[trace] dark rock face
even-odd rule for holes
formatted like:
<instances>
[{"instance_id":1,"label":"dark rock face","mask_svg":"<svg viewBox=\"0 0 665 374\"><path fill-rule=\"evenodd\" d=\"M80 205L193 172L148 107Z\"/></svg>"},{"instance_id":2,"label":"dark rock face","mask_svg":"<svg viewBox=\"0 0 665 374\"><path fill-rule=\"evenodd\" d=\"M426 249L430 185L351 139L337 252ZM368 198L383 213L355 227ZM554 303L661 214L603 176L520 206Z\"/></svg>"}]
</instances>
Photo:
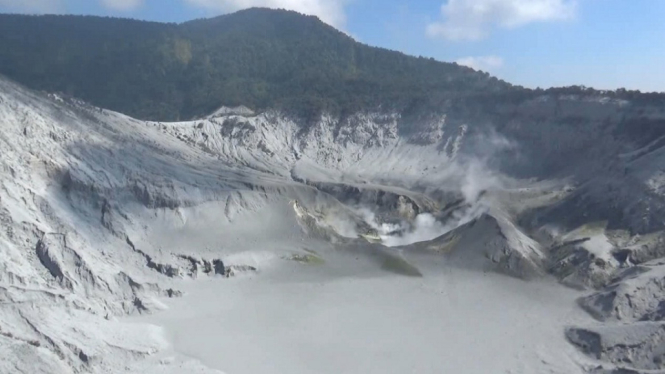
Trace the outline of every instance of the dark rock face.
<instances>
[{"instance_id":1,"label":"dark rock face","mask_svg":"<svg viewBox=\"0 0 665 374\"><path fill-rule=\"evenodd\" d=\"M569 329L566 333L568 340L586 354L597 359L602 359L623 367L627 370L664 370L665 366L665 327L662 323L654 323L646 322L644 323L620 326L582 329L578 328Z\"/></svg>"},{"instance_id":2,"label":"dark rock face","mask_svg":"<svg viewBox=\"0 0 665 374\"><path fill-rule=\"evenodd\" d=\"M557 245L548 250L548 272L556 276L562 283L571 287L583 289L589 288L593 289L597 289L608 284L617 269L617 267L601 258L597 258L594 254L581 245L590 239L585 237L584 239L575 240Z\"/></svg>"},{"instance_id":3,"label":"dark rock face","mask_svg":"<svg viewBox=\"0 0 665 374\"><path fill-rule=\"evenodd\" d=\"M621 321L659 321L663 320L665 300L665 277L649 272L644 272L633 279L627 278L627 282L617 282L593 294L580 299L580 305L597 319L604 321L610 320Z\"/></svg>"},{"instance_id":4,"label":"dark rock face","mask_svg":"<svg viewBox=\"0 0 665 374\"><path fill-rule=\"evenodd\" d=\"M192 277L196 277L198 275L199 271L207 275L225 275L225 269L223 261L219 259L210 260L202 259L187 255L179 255L178 257L187 261L188 263L188 269L186 270L186 274Z\"/></svg>"},{"instance_id":5,"label":"dark rock face","mask_svg":"<svg viewBox=\"0 0 665 374\"><path fill-rule=\"evenodd\" d=\"M566 336L569 341L583 352L597 359L601 359L603 353L600 334L583 329L573 328L566 331Z\"/></svg>"},{"instance_id":6,"label":"dark rock face","mask_svg":"<svg viewBox=\"0 0 665 374\"><path fill-rule=\"evenodd\" d=\"M464 267L481 268L487 268L522 279L532 279L543 275L543 264L544 258L539 244L522 234L517 227L505 223L501 223L495 218L487 214L483 214L478 218L449 232L441 237L425 242L418 243L405 247L409 250L414 249L438 252L442 253L449 257L452 264L457 264Z\"/></svg>"},{"instance_id":7,"label":"dark rock face","mask_svg":"<svg viewBox=\"0 0 665 374\"><path fill-rule=\"evenodd\" d=\"M214 270L214 273L218 275L225 275L226 271L225 269L226 269L222 260L218 259L216 259L212 261L212 262Z\"/></svg>"},{"instance_id":8,"label":"dark rock face","mask_svg":"<svg viewBox=\"0 0 665 374\"><path fill-rule=\"evenodd\" d=\"M607 369L601 366L594 369L589 372L591 374L647 374L647 371L637 371L637 370L621 368ZM663 371L648 371L648 374L663 374Z\"/></svg>"},{"instance_id":9,"label":"dark rock face","mask_svg":"<svg viewBox=\"0 0 665 374\"><path fill-rule=\"evenodd\" d=\"M53 277L59 280L64 280L64 274L60 266L57 262L50 250L49 246L44 239L43 239L38 242L36 250L38 258L43 265L50 273Z\"/></svg>"},{"instance_id":10,"label":"dark rock face","mask_svg":"<svg viewBox=\"0 0 665 374\"><path fill-rule=\"evenodd\" d=\"M252 266L244 265L231 265L233 266L226 267L225 270L225 275L228 279L228 277L232 277L243 273L252 272L256 272L259 270L258 269Z\"/></svg>"}]
</instances>

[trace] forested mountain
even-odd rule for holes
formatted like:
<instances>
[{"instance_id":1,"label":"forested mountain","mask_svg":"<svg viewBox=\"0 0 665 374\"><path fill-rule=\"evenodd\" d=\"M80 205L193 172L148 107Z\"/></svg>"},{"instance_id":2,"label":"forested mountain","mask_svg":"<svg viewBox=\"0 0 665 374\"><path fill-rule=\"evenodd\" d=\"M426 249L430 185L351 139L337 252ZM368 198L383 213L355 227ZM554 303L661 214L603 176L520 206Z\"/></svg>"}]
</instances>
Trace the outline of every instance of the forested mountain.
<instances>
[{"instance_id":1,"label":"forested mountain","mask_svg":"<svg viewBox=\"0 0 665 374\"><path fill-rule=\"evenodd\" d=\"M280 108L304 116L316 115L322 110L338 113L388 106L402 110L427 105L439 106L447 102L509 89L510 85L486 74L465 67L364 45L313 17L287 11L260 9L250 9L229 15L179 24L167 24L101 17L0 15L0 73L31 88L53 92L57 91L83 99L93 104L145 119L173 120L189 118L208 113L220 106L246 105L253 109Z\"/></svg>"}]
</instances>

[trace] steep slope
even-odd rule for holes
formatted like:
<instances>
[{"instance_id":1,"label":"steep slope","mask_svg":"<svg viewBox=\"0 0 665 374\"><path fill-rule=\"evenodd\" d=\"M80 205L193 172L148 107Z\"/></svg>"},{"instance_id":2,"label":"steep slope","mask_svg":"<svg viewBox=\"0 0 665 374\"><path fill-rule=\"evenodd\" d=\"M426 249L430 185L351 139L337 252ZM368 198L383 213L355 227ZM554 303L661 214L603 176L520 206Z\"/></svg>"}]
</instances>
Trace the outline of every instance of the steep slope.
<instances>
[{"instance_id":1,"label":"steep slope","mask_svg":"<svg viewBox=\"0 0 665 374\"><path fill-rule=\"evenodd\" d=\"M524 279L531 279L542 276L545 256L539 243L531 239L508 221L495 218L487 214L483 214L478 218L458 227L442 236L430 241L421 242L410 247L448 255L449 263L461 267L467 267L473 269L489 269Z\"/></svg>"},{"instance_id":2,"label":"steep slope","mask_svg":"<svg viewBox=\"0 0 665 374\"><path fill-rule=\"evenodd\" d=\"M618 158L633 166L631 192L611 208L625 213L602 224L592 221L607 212L576 209L580 195L593 202L615 197L614 192L589 187L610 181L620 186L616 169L599 167L595 160L552 173L570 178L539 181L516 179L491 168L495 159L511 162L505 152L527 152L532 149L483 126L460 125L444 115L423 120L405 130L400 112L359 112L351 116L324 115L306 129L294 118L276 109L255 113L245 108L223 108L197 121L167 123L137 120L74 100L31 91L2 79L0 94L2 121L2 188L0 197L2 226L0 281L4 300L0 336L2 350L16 358L8 364L23 368L34 359L33 371L113 372L126 361L130 372L149 367L156 372L192 370L200 364L168 351L163 332L154 326L131 326L115 318L127 315L150 313L164 308L161 299L180 296L179 279L240 274L275 267L275 262L324 263L330 259L310 248L356 253L381 271L397 276L427 276L413 256L427 255L442 256L448 266L476 271L495 270L529 280L549 272L567 284L582 288L633 287L622 269L662 257L661 224L643 220L652 213L631 207L648 202L656 210L662 197L659 187L660 142L621 144L622 153L612 156L616 142L597 149L607 162ZM587 310L598 304L606 315L613 308L659 320L658 297L644 296L660 282L656 271L632 288L636 296L645 300L644 308L619 294L609 301L605 290L589 298ZM606 102L595 109L603 113L638 108L642 104ZM548 98L518 109L513 125L527 126L518 120L537 105L548 106ZM365 269L348 263L342 273ZM594 111L577 115L583 118L605 115ZM659 122L662 111L654 110L650 120ZM617 363L615 356L601 354L596 357ZM578 345L580 331L568 335ZM635 325L643 331L659 325ZM651 234L635 235L635 227ZM562 220L560 210L571 205ZM587 167L585 175L575 168Z\"/></svg>"},{"instance_id":3,"label":"steep slope","mask_svg":"<svg viewBox=\"0 0 665 374\"><path fill-rule=\"evenodd\" d=\"M3 80L0 84L0 111L2 115L2 189L0 203L3 230L0 236L2 310L0 343L6 359L0 367L2 372L118 372L119 368L132 368L137 358L150 356L167 347L162 332L157 326L135 325L117 321L117 316L160 309L162 304L153 299L158 296L174 297L180 294L162 282L179 265L161 264L155 255L135 246L130 238L132 221L131 203L122 206L127 212L118 211L113 191L141 206L162 207L183 204L181 197L160 195L152 188L143 188L150 178L134 157L140 156L144 166L151 164L158 170L172 170L171 176L184 171L183 179L196 174L196 168L173 169L175 159L168 155L168 146L150 145L141 129L131 127L133 122L116 115L100 120L104 115L101 111L76 104L67 105L55 96L50 99ZM181 358L161 363L157 360L146 366L149 372L178 372L201 369L199 364ZM128 156L125 168L115 169L111 167L120 143L128 146L119 152ZM164 188L174 193L177 178L172 178ZM186 261L179 261L183 269L190 269Z\"/></svg>"},{"instance_id":4,"label":"steep slope","mask_svg":"<svg viewBox=\"0 0 665 374\"><path fill-rule=\"evenodd\" d=\"M386 118L377 114L357 115L334 134L331 118L324 118L304 134L296 123L276 112L240 115L231 110L206 120L177 123L142 122L80 102L32 92L6 80L0 81L0 109L3 131L0 145L3 156L0 201L2 223L0 281L3 301L0 316L0 347L13 360L3 363L3 372L13 367L32 372L116 372L120 366L130 371L177 372L196 369L198 364L179 355L169 359L163 332L155 326L134 325L115 319L128 314L145 314L164 308L159 298L180 297L176 279L219 274L226 276L259 269L265 265L260 258L308 259L308 252L294 251L293 237L301 243L322 238L301 232L291 201L295 200L312 212L318 211L330 218L332 234L339 237L349 227L350 248L372 246L357 235L360 228L369 226L352 202L317 188L313 181L344 184L374 181L371 191L381 191L397 201L421 201L420 193L399 192L429 180L448 180L448 175L460 175L461 169L435 177L422 172L458 157L453 144L462 142L464 132L456 129L444 142L451 146L441 149L436 145L414 147L395 133L396 119L392 119L393 130L385 131ZM246 236L236 227L224 229L224 222L234 222L245 212L260 211L272 213L284 225L266 224L265 243L270 243L270 252L247 252L248 239L234 244L230 237L258 237L248 226ZM368 248L366 254L379 267L396 254L387 249ZM375 169L376 161L388 155L401 155L383 169ZM359 199L369 209L378 209L382 201ZM424 210L435 210L438 203L421 204ZM452 177L451 192L460 189Z\"/></svg>"},{"instance_id":5,"label":"steep slope","mask_svg":"<svg viewBox=\"0 0 665 374\"><path fill-rule=\"evenodd\" d=\"M34 89L65 93L99 106L144 119L157 120L187 119L209 113L221 106L245 105L256 110L270 108L286 109L312 120L322 111L350 113L363 109L374 109L380 106L403 109L420 107L508 89L510 85L467 68L363 45L315 18L280 10L250 9L212 19L193 21L178 25L93 17L0 15L0 73Z\"/></svg>"}]
</instances>

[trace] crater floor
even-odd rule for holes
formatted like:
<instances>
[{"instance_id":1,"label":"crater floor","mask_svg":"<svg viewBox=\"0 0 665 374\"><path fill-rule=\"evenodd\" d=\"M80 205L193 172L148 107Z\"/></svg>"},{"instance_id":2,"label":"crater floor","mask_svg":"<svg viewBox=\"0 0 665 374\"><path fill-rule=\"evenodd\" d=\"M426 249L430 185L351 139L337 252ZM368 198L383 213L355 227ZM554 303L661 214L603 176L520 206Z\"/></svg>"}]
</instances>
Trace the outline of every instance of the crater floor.
<instances>
[{"instance_id":1,"label":"crater floor","mask_svg":"<svg viewBox=\"0 0 665 374\"><path fill-rule=\"evenodd\" d=\"M185 297L166 301L170 310L139 320L165 326L173 351L200 360L203 364L226 373L435 373L581 373L585 359L563 336L566 326L590 323L591 318L576 305L575 300L581 294L547 279L527 282L495 273L470 271L447 265L444 258L427 254L403 253L404 258L420 270L423 277L410 277L386 271L361 253L315 241L291 240L293 248L306 247L322 260L306 262L287 261L278 257L266 258L262 249L277 246L288 247L289 238L278 244L265 239L248 247L254 249L238 255L261 266L262 271L229 279L216 278L184 282L179 288L185 291ZM244 227L255 217L247 216L237 221ZM224 231L233 232L233 224Z\"/></svg>"}]
</instances>

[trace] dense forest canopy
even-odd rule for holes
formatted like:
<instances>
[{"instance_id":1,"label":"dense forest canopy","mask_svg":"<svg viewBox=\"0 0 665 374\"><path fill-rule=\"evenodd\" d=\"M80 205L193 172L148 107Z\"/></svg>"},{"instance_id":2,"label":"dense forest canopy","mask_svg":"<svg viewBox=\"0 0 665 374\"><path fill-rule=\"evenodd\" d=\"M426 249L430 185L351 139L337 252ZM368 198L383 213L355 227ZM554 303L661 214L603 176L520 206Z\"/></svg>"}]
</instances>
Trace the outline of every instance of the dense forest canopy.
<instances>
[{"instance_id":1,"label":"dense forest canopy","mask_svg":"<svg viewBox=\"0 0 665 374\"><path fill-rule=\"evenodd\" d=\"M461 96L510 88L508 84L468 68L363 45L313 17L287 11L251 9L211 19L198 20L176 25L122 19L74 16L36 16L0 15L0 73L32 88L63 93L81 98L94 104L142 118L166 120L185 119L211 112L221 106L245 105L253 109L280 108L306 115L322 111L341 112L380 106L406 107L414 103L442 99L452 93Z\"/></svg>"},{"instance_id":2,"label":"dense forest canopy","mask_svg":"<svg viewBox=\"0 0 665 374\"><path fill-rule=\"evenodd\" d=\"M388 108L403 111L447 107L464 100L473 100L481 105L497 98L521 98L532 93L466 67L364 45L313 17L287 11L255 8L220 17L177 24L167 24L123 19L82 16L42 16L0 15L0 73L31 88L75 96L98 106L122 112L142 119L183 120L207 114L222 106L244 105L256 110L278 108L310 119L324 111L340 114L366 109Z\"/></svg>"}]
</instances>

